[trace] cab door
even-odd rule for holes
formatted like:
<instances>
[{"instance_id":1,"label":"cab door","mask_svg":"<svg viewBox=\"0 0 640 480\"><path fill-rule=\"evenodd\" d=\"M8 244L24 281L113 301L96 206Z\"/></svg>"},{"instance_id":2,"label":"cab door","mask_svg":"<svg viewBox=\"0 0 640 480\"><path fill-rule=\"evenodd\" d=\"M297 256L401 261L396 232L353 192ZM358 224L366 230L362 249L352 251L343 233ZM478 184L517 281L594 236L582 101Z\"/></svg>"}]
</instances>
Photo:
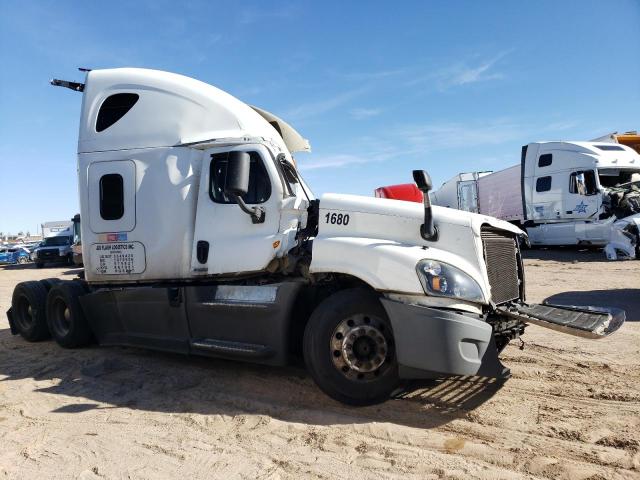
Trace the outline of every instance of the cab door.
<instances>
[{"instance_id":1,"label":"cab door","mask_svg":"<svg viewBox=\"0 0 640 480\"><path fill-rule=\"evenodd\" d=\"M197 204L195 228L191 265L192 273L196 275L213 275L260 271L265 269L275 256L280 243L279 227L283 196L283 188L278 171L269 151L263 145L243 145L236 147L217 148L206 151L203 160L202 171ZM264 222L253 224L251 216L244 212L235 201L224 194L224 185L228 160L228 156L230 151L244 151L250 154L250 169L248 193L242 197L249 208L260 207L265 211Z\"/></svg>"},{"instance_id":2,"label":"cab door","mask_svg":"<svg viewBox=\"0 0 640 480\"><path fill-rule=\"evenodd\" d=\"M600 197L596 181L596 176L594 170L576 170L569 173L569 184L563 193L563 217L570 219L594 219L600 207Z\"/></svg>"}]
</instances>

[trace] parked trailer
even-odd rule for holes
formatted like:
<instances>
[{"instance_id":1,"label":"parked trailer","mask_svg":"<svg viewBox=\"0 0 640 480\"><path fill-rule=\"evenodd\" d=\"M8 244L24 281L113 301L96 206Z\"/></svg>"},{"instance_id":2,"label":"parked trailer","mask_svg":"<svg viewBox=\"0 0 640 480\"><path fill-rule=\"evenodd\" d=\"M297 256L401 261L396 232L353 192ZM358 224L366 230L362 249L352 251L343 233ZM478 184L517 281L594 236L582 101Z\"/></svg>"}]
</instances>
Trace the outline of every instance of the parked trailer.
<instances>
[{"instance_id":1,"label":"parked trailer","mask_svg":"<svg viewBox=\"0 0 640 480\"><path fill-rule=\"evenodd\" d=\"M86 278L55 282L25 282L16 286L8 316L12 332L34 342L50 335L63 347L74 348L88 344L95 337L101 345L134 345L169 351L281 365L301 353L312 377L324 392L342 402L359 405L384 401L403 379L453 375L481 375L505 379L510 373L500 362L497 354L531 322L584 337L599 338L619 329L625 313L526 304L524 272L517 239L524 232L507 222L484 215L431 206L427 194L423 204L329 193L316 200L297 169L291 153L309 149L308 143L288 124L264 110L251 107L215 87L176 74L142 69L117 69L88 71L85 83L52 81L83 93L78 148L78 174L83 258ZM432 187L425 171L413 171L417 187L425 194Z\"/></svg>"}]
</instances>

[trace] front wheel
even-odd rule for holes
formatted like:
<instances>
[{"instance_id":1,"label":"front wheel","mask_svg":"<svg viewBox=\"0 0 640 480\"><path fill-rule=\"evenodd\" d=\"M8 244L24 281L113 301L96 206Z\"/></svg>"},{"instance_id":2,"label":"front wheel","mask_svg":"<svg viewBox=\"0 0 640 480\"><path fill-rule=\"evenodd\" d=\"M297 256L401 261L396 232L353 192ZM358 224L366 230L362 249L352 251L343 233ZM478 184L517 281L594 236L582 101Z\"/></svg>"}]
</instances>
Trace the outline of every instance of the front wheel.
<instances>
[{"instance_id":1,"label":"front wheel","mask_svg":"<svg viewBox=\"0 0 640 480\"><path fill-rule=\"evenodd\" d=\"M325 299L313 312L306 327L303 342L304 359L310 374L321 389L327 394L338 401L352 405L368 405L385 401L399 385L398 368L396 359L393 332L385 310L374 293L363 288L354 288L338 292Z\"/></svg>"}]
</instances>

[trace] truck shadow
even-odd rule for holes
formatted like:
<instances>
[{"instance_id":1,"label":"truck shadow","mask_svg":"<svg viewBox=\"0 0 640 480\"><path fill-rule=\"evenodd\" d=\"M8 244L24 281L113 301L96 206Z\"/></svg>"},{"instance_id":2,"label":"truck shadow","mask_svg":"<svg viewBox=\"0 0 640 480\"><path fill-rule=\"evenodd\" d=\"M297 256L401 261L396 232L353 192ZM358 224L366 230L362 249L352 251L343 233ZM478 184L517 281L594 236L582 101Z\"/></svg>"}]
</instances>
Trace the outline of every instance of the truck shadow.
<instances>
[{"instance_id":1,"label":"truck shadow","mask_svg":"<svg viewBox=\"0 0 640 480\"><path fill-rule=\"evenodd\" d=\"M20 270L31 269L35 269L35 264L30 262L23 264L2 264L0 265L0 269L5 270Z\"/></svg>"},{"instance_id":2,"label":"truck shadow","mask_svg":"<svg viewBox=\"0 0 640 480\"><path fill-rule=\"evenodd\" d=\"M245 414L267 415L285 421L319 425L387 422L419 428L434 428L464 416L491 398L500 388L500 382L474 377L458 377L411 384L394 398L381 405L359 408L346 406L332 400L319 390L302 367L278 368L221 360L118 347L94 347L78 350L62 350L53 341L31 344L0 329L0 376L3 383L27 379L48 384L35 390L35 395L39 392L60 395L60 406L54 412L78 413L98 409L112 409L123 408L156 412L212 414L235 416Z\"/></svg>"},{"instance_id":3,"label":"truck shadow","mask_svg":"<svg viewBox=\"0 0 640 480\"><path fill-rule=\"evenodd\" d=\"M570 246L564 247L555 247L551 248L545 247L534 247L530 249L526 249L521 252L524 259L543 260L563 262L609 262L606 257L602 249L597 247Z\"/></svg>"},{"instance_id":4,"label":"truck shadow","mask_svg":"<svg viewBox=\"0 0 640 480\"><path fill-rule=\"evenodd\" d=\"M590 305L600 307L612 307L622 309L626 311L626 321L640 321L640 289L616 289L610 290L574 291L564 292L550 296L544 301L549 303L563 305Z\"/></svg>"}]
</instances>

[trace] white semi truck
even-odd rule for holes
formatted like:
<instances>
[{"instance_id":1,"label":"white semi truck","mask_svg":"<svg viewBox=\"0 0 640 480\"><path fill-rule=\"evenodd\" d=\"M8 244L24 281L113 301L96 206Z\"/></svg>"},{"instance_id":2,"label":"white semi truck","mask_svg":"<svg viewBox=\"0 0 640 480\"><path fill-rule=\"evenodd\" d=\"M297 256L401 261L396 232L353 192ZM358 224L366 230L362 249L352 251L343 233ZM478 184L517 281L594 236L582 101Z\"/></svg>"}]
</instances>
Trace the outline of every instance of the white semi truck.
<instances>
[{"instance_id":1,"label":"white semi truck","mask_svg":"<svg viewBox=\"0 0 640 480\"><path fill-rule=\"evenodd\" d=\"M499 362L498 353L531 323L594 339L616 331L624 321L624 312L526 304L524 271L517 239L524 232L509 223L486 216L444 208L405 202L329 193L316 200L296 168L291 152L310 149L308 143L289 125L272 114L247 105L213 86L172 73L130 68L88 71L85 84L56 80L52 83L83 92L78 148L78 180L85 279L22 283L16 286L8 316L12 332L34 342L51 336L63 347L81 347L95 339L102 345L134 345L169 351L284 365L297 355L302 356L311 375L324 392L343 403L366 404L385 400L403 380L447 375L479 375L506 379L510 372ZM431 189L427 173L415 170L414 178L422 192Z\"/></svg>"},{"instance_id":2,"label":"white semi truck","mask_svg":"<svg viewBox=\"0 0 640 480\"><path fill-rule=\"evenodd\" d=\"M628 145L601 142L536 142L523 146L521 163L497 172L477 172L460 174L446 182L431 194L433 203L437 205L490 215L513 223L526 231L532 245L565 245L586 244L603 246L610 242L612 227L617 220L640 212L640 201L624 199L625 194L635 195L640 183L640 155ZM635 232L632 245L638 245Z\"/></svg>"}]
</instances>

